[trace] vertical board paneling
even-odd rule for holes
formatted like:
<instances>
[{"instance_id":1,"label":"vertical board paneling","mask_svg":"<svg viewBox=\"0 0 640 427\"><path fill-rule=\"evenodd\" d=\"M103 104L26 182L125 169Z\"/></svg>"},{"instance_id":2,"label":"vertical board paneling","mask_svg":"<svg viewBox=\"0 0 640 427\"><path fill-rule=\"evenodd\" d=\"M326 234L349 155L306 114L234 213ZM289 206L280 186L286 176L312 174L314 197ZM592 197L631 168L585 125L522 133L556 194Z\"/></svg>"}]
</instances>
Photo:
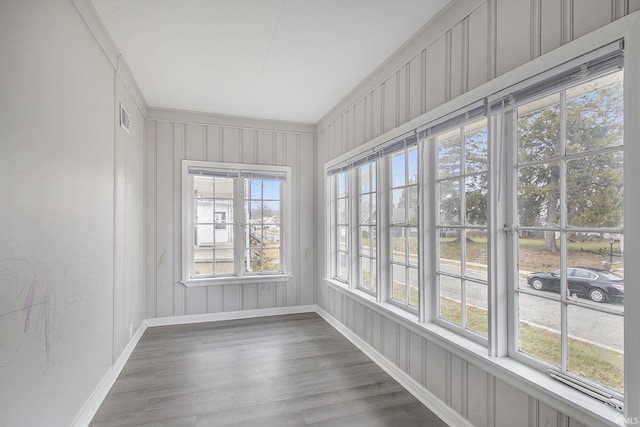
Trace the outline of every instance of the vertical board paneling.
<instances>
[{"instance_id":1,"label":"vertical board paneling","mask_svg":"<svg viewBox=\"0 0 640 427\"><path fill-rule=\"evenodd\" d=\"M427 357L428 362L426 368L426 383L429 390L440 399L445 402L447 402L447 385L448 381L447 374L447 361L448 357L446 351L437 345L431 342L427 342Z\"/></svg>"},{"instance_id":2,"label":"vertical board paneling","mask_svg":"<svg viewBox=\"0 0 640 427\"><path fill-rule=\"evenodd\" d=\"M355 326L354 331L361 339L365 340L365 320L366 322L365 313L365 307L361 304L356 304L355 311Z\"/></svg>"},{"instance_id":3,"label":"vertical board paneling","mask_svg":"<svg viewBox=\"0 0 640 427\"><path fill-rule=\"evenodd\" d=\"M423 359L426 359L426 354L423 354L423 339L415 333L409 332L408 335L408 373L412 378L420 383L423 381Z\"/></svg>"},{"instance_id":4,"label":"vertical board paneling","mask_svg":"<svg viewBox=\"0 0 640 427\"><path fill-rule=\"evenodd\" d=\"M365 142L366 120L365 122L366 106L366 97L360 100L354 107L355 115L355 143L357 147Z\"/></svg>"},{"instance_id":5,"label":"vertical board paneling","mask_svg":"<svg viewBox=\"0 0 640 427\"><path fill-rule=\"evenodd\" d=\"M500 427L525 426L529 424L529 398L526 394L503 382L496 379L495 400L495 404L496 412L495 417L496 427Z\"/></svg>"},{"instance_id":6,"label":"vertical board paneling","mask_svg":"<svg viewBox=\"0 0 640 427\"><path fill-rule=\"evenodd\" d=\"M449 390L450 394L449 399L451 407L457 412L466 417L466 396L467 392L466 381L467 383L466 374L466 363L456 355L452 354L451 357L451 373Z\"/></svg>"},{"instance_id":7,"label":"vertical board paneling","mask_svg":"<svg viewBox=\"0 0 640 427\"><path fill-rule=\"evenodd\" d=\"M313 243L315 239L314 230L316 222L324 218L318 212L310 197L315 194L314 149L315 141L313 135L301 134L299 138L299 161L298 165L300 187L298 191L298 204L300 211L298 216L297 233L293 235L298 235L300 251L294 254L300 262L300 272L298 278L299 282L300 304L306 305L314 303L314 283L311 279L315 273L316 248Z\"/></svg>"},{"instance_id":8,"label":"vertical board paneling","mask_svg":"<svg viewBox=\"0 0 640 427\"><path fill-rule=\"evenodd\" d=\"M355 120L355 113L353 105L344 115L344 136L345 146L347 151L352 149L356 147L355 136L355 126L354 128Z\"/></svg>"},{"instance_id":9,"label":"vertical board paneling","mask_svg":"<svg viewBox=\"0 0 640 427\"><path fill-rule=\"evenodd\" d=\"M397 95L397 73L395 73L384 82L383 89L384 89L383 96L383 133L388 131L397 126L398 100Z\"/></svg>"},{"instance_id":10,"label":"vertical board paneling","mask_svg":"<svg viewBox=\"0 0 640 427\"><path fill-rule=\"evenodd\" d=\"M376 85L372 94L372 133L371 137L374 138L382 134L383 124L383 108L382 101L383 85Z\"/></svg>"},{"instance_id":11,"label":"vertical board paneling","mask_svg":"<svg viewBox=\"0 0 640 427\"><path fill-rule=\"evenodd\" d=\"M426 112L444 103L445 102L446 70L445 64L446 60L446 38L444 35L427 48L426 53L426 104L425 102Z\"/></svg>"},{"instance_id":12,"label":"vertical board paneling","mask_svg":"<svg viewBox=\"0 0 640 427\"><path fill-rule=\"evenodd\" d=\"M467 20L463 20L451 29L450 59L451 63L450 76L450 98L454 98L466 91L467 83L467 72L466 68L467 64Z\"/></svg>"},{"instance_id":13,"label":"vertical board paneling","mask_svg":"<svg viewBox=\"0 0 640 427\"><path fill-rule=\"evenodd\" d=\"M223 288L222 286L213 286L205 288L204 298L206 311L208 313L218 313L224 311Z\"/></svg>"},{"instance_id":14,"label":"vertical board paneling","mask_svg":"<svg viewBox=\"0 0 640 427\"><path fill-rule=\"evenodd\" d=\"M293 217L289 222L293 225L293 230L288 230L292 237L292 247L288 249L297 256L291 257L294 261L292 267L293 279L286 282L286 293L287 305L296 305L300 303L299 292L299 286L301 286L300 254L301 250L300 243L306 238L300 229L301 219L301 211L303 208L300 203L301 197L300 192L304 187L301 181L301 171L311 168L302 168L300 162L300 145L299 136L291 133L285 134L284 159L284 163L296 165L292 170L291 190L293 199L299 201L293 205L292 213ZM314 224L308 224L310 230L305 230L305 232L313 232L313 228ZM294 230L300 230L298 233L291 233Z\"/></svg>"},{"instance_id":15,"label":"vertical board paneling","mask_svg":"<svg viewBox=\"0 0 640 427\"><path fill-rule=\"evenodd\" d=\"M241 154L242 150L242 132L240 129L230 128L223 128L222 153L224 162L230 162L237 163L242 162L242 158Z\"/></svg>"},{"instance_id":16,"label":"vertical board paneling","mask_svg":"<svg viewBox=\"0 0 640 427\"><path fill-rule=\"evenodd\" d=\"M241 285L226 285L221 287L222 289L223 300L222 309L224 311L237 311L241 310L242 306L241 295Z\"/></svg>"},{"instance_id":17,"label":"vertical board paneling","mask_svg":"<svg viewBox=\"0 0 640 427\"><path fill-rule=\"evenodd\" d=\"M573 2L573 37L576 39L587 33L592 31L613 21L614 17L613 13L615 5L613 0L581 0Z\"/></svg>"},{"instance_id":18,"label":"vertical board paneling","mask_svg":"<svg viewBox=\"0 0 640 427\"><path fill-rule=\"evenodd\" d=\"M408 106L409 100L408 91L409 77L408 79L409 64L407 64L396 73L397 102L397 115L396 126L405 123L408 119L408 112L409 108Z\"/></svg>"},{"instance_id":19,"label":"vertical board paneling","mask_svg":"<svg viewBox=\"0 0 640 427\"><path fill-rule=\"evenodd\" d=\"M173 280L171 289L173 294L172 315L186 315L185 304L187 292L187 288L180 283L182 276L182 246L181 242L182 230L182 213L181 162L185 157L185 146L182 132L178 136L173 138L173 168L172 172L173 178L173 208L174 222L173 226L172 245L174 255L173 260ZM173 132L175 136L175 129L178 125L173 123Z\"/></svg>"},{"instance_id":20,"label":"vertical board paneling","mask_svg":"<svg viewBox=\"0 0 640 427\"><path fill-rule=\"evenodd\" d=\"M571 419L569 419L568 427L589 427L575 420Z\"/></svg>"},{"instance_id":21,"label":"vertical board paneling","mask_svg":"<svg viewBox=\"0 0 640 427\"><path fill-rule=\"evenodd\" d=\"M474 426L481 427L488 427L488 407L489 403L488 396L488 375L482 370L471 364L468 364L467 373L467 394L469 398L467 402L467 418Z\"/></svg>"},{"instance_id":22,"label":"vertical board paneling","mask_svg":"<svg viewBox=\"0 0 640 427\"><path fill-rule=\"evenodd\" d=\"M157 169L156 164L157 122L149 119L146 123L145 149L146 157L145 170L146 168L145 193L146 191L145 205L150 212L146 216L147 225L146 228L146 259L145 264L152 269L147 271L145 293L145 318L149 318L156 317L156 285L157 285L155 268L157 235L156 230L156 197L157 183L156 179Z\"/></svg>"},{"instance_id":23,"label":"vertical board paneling","mask_svg":"<svg viewBox=\"0 0 640 427\"><path fill-rule=\"evenodd\" d=\"M488 80L488 63L489 59L488 54L489 38L488 29L488 6L486 3L477 9L469 16L468 45L468 88L472 89L484 83Z\"/></svg>"},{"instance_id":24,"label":"vertical board paneling","mask_svg":"<svg viewBox=\"0 0 640 427\"><path fill-rule=\"evenodd\" d=\"M242 163L254 164L258 163L257 142L258 131L251 129L241 129L241 155Z\"/></svg>"},{"instance_id":25,"label":"vertical board paneling","mask_svg":"<svg viewBox=\"0 0 640 427\"><path fill-rule=\"evenodd\" d=\"M409 93L409 110L408 119L410 120L418 116L423 113L422 107L424 94L423 80L423 73L422 52L413 58L408 65L409 79L408 83Z\"/></svg>"},{"instance_id":26,"label":"vertical board paneling","mask_svg":"<svg viewBox=\"0 0 640 427\"><path fill-rule=\"evenodd\" d=\"M257 284L243 284L241 288L242 300L242 310L250 310L258 308L257 299L258 292L257 291Z\"/></svg>"},{"instance_id":27,"label":"vertical board paneling","mask_svg":"<svg viewBox=\"0 0 640 427\"><path fill-rule=\"evenodd\" d=\"M383 319L383 318L378 312L371 311L372 315L371 330L371 341L370 343L378 352L383 353L382 344Z\"/></svg>"},{"instance_id":28,"label":"vertical board paneling","mask_svg":"<svg viewBox=\"0 0 640 427\"><path fill-rule=\"evenodd\" d=\"M409 333L407 329L399 325L397 328L398 333L397 342L398 355L398 359L396 363L404 372L408 372L409 341L407 340L409 339L408 335Z\"/></svg>"},{"instance_id":29,"label":"vertical board paneling","mask_svg":"<svg viewBox=\"0 0 640 427\"><path fill-rule=\"evenodd\" d=\"M539 402L538 405L538 427L558 427L558 412L543 403Z\"/></svg>"},{"instance_id":30,"label":"vertical board paneling","mask_svg":"<svg viewBox=\"0 0 640 427\"><path fill-rule=\"evenodd\" d=\"M222 161L221 127L209 125L206 129L206 160L215 162Z\"/></svg>"},{"instance_id":31,"label":"vertical board paneling","mask_svg":"<svg viewBox=\"0 0 640 427\"><path fill-rule=\"evenodd\" d=\"M275 159L274 160L274 164L279 166L287 164L287 137L295 142L296 134L291 134L280 132L276 133L275 147L274 152Z\"/></svg>"},{"instance_id":32,"label":"vertical board paneling","mask_svg":"<svg viewBox=\"0 0 640 427\"><path fill-rule=\"evenodd\" d=\"M629 13L632 13L640 10L640 0L629 0Z\"/></svg>"},{"instance_id":33,"label":"vertical board paneling","mask_svg":"<svg viewBox=\"0 0 640 427\"><path fill-rule=\"evenodd\" d=\"M206 141L204 139L204 126L192 124L181 125L175 123L175 138L178 139L182 133L185 143L185 155L187 160L205 160ZM188 288L186 291L186 314L192 315L197 314L202 314L207 312L208 299L207 288ZM181 243L176 242L176 246Z\"/></svg>"},{"instance_id":34,"label":"vertical board paneling","mask_svg":"<svg viewBox=\"0 0 640 427\"><path fill-rule=\"evenodd\" d=\"M562 44L562 36L563 32L562 23L562 3L555 0L540 0L541 14L540 42L541 48L541 53L544 54L558 47Z\"/></svg>"},{"instance_id":35,"label":"vertical board paneling","mask_svg":"<svg viewBox=\"0 0 640 427\"><path fill-rule=\"evenodd\" d=\"M531 7L530 0L498 0L497 19L497 50L496 55L497 66L496 75L500 75L512 69L529 61L531 58L530 45L531 47L531 33L530 29L531 19Z\"/></svg>"},{"instance_id":36,"label":"vertical board paneling","mask_svg":"<svg viewBox=\"0 0 640 427\"><path fill-rule=\"evenodd\" d=\"M275 285L270 283L261 283L257 285L258 287L258 308L260 309L275 308Z\"/></svg>"},{"instance_id":37,"label":"vertical board paneling","mask_svg":"<svg viewBox=\"0 0 640 427\"><path fill-rule=\"evenodd\" d=\"M275 133L271 131L257 131L257 155L256 162L257 164L272 165L275 163L274 155L275 143Z\"/></svg>"},{"instance_id":38,"label":"vertical board paneling","mask_svg":"<svg viewBox=\"0 0 640 427\"><path fill-rule=\"evenodd\" d=\"M171 137L173 130L173 125L165 122L158 122L156 138L156 157L155 161L156 171L156 228L155 232L156 238L156 246L154 264L156 280L155 304L156 308L155 312L158 317L172 316L172 296L173 290L171 264L175 257L172 242L173 217L171 208L173 201L173 179L172 174L164 172L172 170L173 147Z\"/></svg>"},{"instance_id":39,"label":"vertical board paneling","mask_svg":"<svg viewBox=\"0 0 640 427\"><path fill-rule=\"evenodd\" d=\"M396 323L392 320L382 317L383 329L383 355L394 364L398 362L397 358L398 342L397 338L398 332L398 327Z\"/></svg>"},{"instance_id":40,"label":"vertical board paneling","mask_svg":"<svg viewBox=\"0 0 640 427\"><path fill-rule=\"evenodd\" d=\"M275 307L282 307L286 306L286 283L282 282L278 282L274 284L275 290Z\"/></svg>"}]
</instances>

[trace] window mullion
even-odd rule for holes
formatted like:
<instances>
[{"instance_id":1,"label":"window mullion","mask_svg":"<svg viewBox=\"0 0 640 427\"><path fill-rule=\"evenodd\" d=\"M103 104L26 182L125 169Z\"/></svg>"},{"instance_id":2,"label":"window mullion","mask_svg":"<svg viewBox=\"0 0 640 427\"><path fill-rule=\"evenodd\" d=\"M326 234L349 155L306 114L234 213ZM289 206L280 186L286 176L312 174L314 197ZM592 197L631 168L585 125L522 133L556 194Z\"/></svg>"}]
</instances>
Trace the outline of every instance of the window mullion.
<instances>
[{"instance_id":1,"label":"window mullion","mask_svg":"<svg viewBox=\"0 0 640 427\"><path fill-rule=\"evenodd\" d=\"M349 281L348 286L351 288L357 288L360 282L361 268L359 255L360 237L360 223L359 219L360 205L360 196L359 189L361 177L358 176L359 167L350 168L347 178L348 182L348 218L347 218L349 234L349 244L348 248L349 254Z\"/></svg>"},{"instance_id":2,"label":"window mullion","mask_svg":"<svg viewBox=\"0 0 640 427\"><path fill-rule=\"evenodd\" d=\"M390 292L392 286L391 281L391 263L393 246L390 237L390 225L391 221L390 214L391 195L390 190L390 168L391 156L389 155L382 158L378 162L377 190L378 198L378 241L378 249L377 253L378 257L378 285L377 302L385 302L389 300Z\"/></svg>"},{"instance_id":3,"label":"window mullion","mask_svg":"<svg viewBox=\"0 0 640 427\"><path fill-rule=\"evenodd\" d=\"M234 263L235 273L236 276L244 276L245 264L250 258L246 256L245 246L247 246L247 240L248 236L245 234L250 232L248 214L245 210L244 203L244 179L240 177L235 177L234 182L233 207L234 211L233 215L234 233L233 248L234 246L234 258L241 261Z\"/></svg>"},{"instance_id":4,"label":"window mullion","mask_svg":"<svg viewBox=\"0 0 640 427\"><path fill-rule=\"evenodd\" d=\"M568 314L567 295L568 297L567 241L566 237L567 215L566 178L566 127L567 123L566 112L566 91L561 91L560 96L559 139L558 150L560 154L559 175L559 191L560 201L559 214L560 236L560 258L561 280L561 290L560 294L561 304L561 367L562 371L568 371Z\"/></svg>"}]
</instances>

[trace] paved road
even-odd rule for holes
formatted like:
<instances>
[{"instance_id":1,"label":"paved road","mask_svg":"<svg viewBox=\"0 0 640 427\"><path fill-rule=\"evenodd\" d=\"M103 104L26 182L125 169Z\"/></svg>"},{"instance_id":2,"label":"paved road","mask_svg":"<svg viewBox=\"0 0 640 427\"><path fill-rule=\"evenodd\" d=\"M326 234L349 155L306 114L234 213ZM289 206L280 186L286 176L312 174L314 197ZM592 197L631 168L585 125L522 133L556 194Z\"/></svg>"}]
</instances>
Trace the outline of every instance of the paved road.
<instances>
[{"instance_id":1,"label":"paved road","mask_svg":"<svg viewBox=\"0 0 640 427\"><path fill-rule=\"evenodd\" d=\"M568 309L568 328L570 336L618 350L623 352L623 316L614 315L576 306L570 305ZM537 297L532 295L520 294L520 302L519 306L520 320L555 331L560 331L561 314L559 302ZM487 290L485 285L467 282L467 303L484 308L487 308ZM441 285L441 295L460 302L461 293L459 281L446 276L442 276ZM619 304L594 303L586 299L571 297L577 301L598 307L613 310L620 313L624 312L624 306ZM469 276L477 278L486 278L486 272L479 270L466 270ZM520 280L520 288L528 290L533 290L526 284L526 276L522 276ZM442 267L450 272L455 271L455 266ZM541 295L556 296L557 294L541 292Z\"/></svg>"}]
</instances>

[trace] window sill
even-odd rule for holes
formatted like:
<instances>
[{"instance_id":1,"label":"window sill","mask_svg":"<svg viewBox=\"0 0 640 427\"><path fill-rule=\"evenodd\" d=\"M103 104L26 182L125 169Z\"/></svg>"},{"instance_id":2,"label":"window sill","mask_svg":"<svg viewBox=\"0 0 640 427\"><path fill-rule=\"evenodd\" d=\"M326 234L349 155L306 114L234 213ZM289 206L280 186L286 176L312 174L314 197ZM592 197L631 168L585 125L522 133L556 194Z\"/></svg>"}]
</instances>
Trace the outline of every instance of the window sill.
<instances>
[{"instance_id":1,"label":"window sill","mask_svg":"<svg viewBox=\"0 0 640 427\"><path fill-rule=\"evenodd\" d=\"M378 303L373 296L359 290L349 288L344 284L325 277L325 282L334 289L357 300L373 310L399 323L405 328L455 354L482 369L490 375L526 394L545 403L573 419L585 425L624 425L624 414L610 406L586 395L521 362L509 357L490 357L486 347L432 322L420 323L415 315L389 303Z\"/></svg>"},{"instance_id":2,"label":"window sill","mask_svg":"<svg viewBox=\"0 0 640 427\"><path fill-rule=\"evenodd\" d=\"M262 283L269 283L286 282L293 278L293 275L281 274L277 274L269 275L265 274L263 275L242 276L240 277L236 276L209 278L185 279L180 282L186 287L204 287L209 286L253 284Z\"/></svg>"}]
</instances>

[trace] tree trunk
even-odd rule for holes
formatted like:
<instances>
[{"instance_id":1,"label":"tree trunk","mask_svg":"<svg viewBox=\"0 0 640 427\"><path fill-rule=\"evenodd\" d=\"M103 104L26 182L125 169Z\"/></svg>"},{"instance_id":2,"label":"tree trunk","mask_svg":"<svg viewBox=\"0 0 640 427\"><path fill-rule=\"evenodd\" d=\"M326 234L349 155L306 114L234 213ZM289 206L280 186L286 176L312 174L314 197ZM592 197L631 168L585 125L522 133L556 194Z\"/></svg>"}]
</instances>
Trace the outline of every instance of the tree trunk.
<instances>
[{"instance_id":1,"label":"tree trunk","mask_svg":"<svg viewBox=\"0 0 640 427\"><path fill-rule=\"evenodd\" d=\"M556 225L558 221L557 209L558 199L558 195L552 190L549 194L547 210L547 225ZM556 242L556 237L554 231L545 231L545 239L544 250L550 252L558 252L558 248Z\"/></svg>"}]
</instances>

